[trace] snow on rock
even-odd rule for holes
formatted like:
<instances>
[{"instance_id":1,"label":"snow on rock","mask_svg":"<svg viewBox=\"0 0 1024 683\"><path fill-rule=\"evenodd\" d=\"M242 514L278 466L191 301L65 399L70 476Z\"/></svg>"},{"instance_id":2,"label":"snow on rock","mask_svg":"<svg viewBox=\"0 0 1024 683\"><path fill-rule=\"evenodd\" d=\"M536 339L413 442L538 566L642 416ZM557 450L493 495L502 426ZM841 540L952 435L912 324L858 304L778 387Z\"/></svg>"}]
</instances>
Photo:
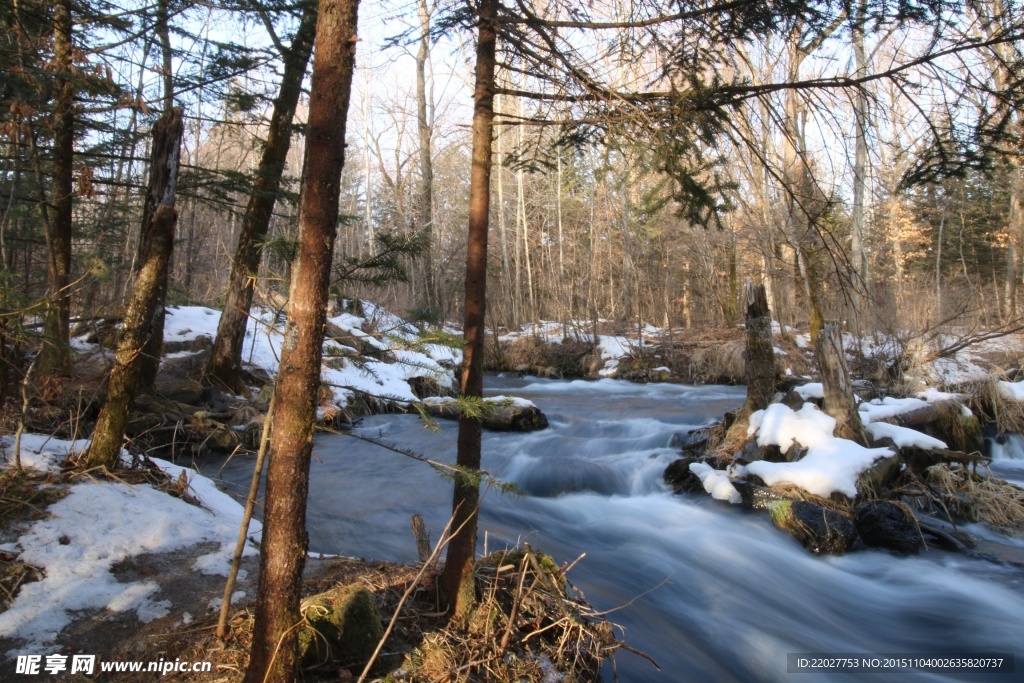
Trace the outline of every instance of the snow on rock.
<instances>
[{"instance_id":1,"label":"snow on rock","mask_svg":"<svg viewBox=\"0 0 1024 683\"><path fill-rule=\"evenodd\" d=\"M493 403L506 403L512 406L520 408L536 408L536 405L530 400L518 397L502 395L495 396L487 397L483 401Z\"/></svg>"},{"instance_id":2,"label":"snow on rock","mask_svg":"<svg viewBox=\"0 0 1024 683\"><path fill-rule=\"evenodd\" d=\"M998 381L998 391L1001 396L1006 399L1016 401L1024 401L1024 381L1014 383L1005 381Z\"/></svg>"},{"instance_id":3,"label":"snow on rock","mask_svg":"<svg viewBox=\"0 0 1024 683\"><path fill-rule=\"evenodd\" d=\"M785 453L796 442L805 447L809 448L831 438L836 424L835 419L822 412L813 404L807 403L798 411L794 411L784 404L771 404L767 409L756 411L749 417L748 438L757 434L757 442L759 446L776 445Z\"/></svg>"},{"instance_id":4,"label":"snow on rock","mask_svg":"<svg viewBox=\"0 0 1024 683\"><path fill-rule=\"evenodd\" d=\"M886 448L868 449L848 440L831 438L809 449L808 453L800 461L785 463L775 463L764 461L757 461L747 465L748 472L759 476L769 485L789 483L816 495L827 497L837 491L852 498L856 496L856 483L859 476L881 457L892 457L892 451Z\"/></svg>"},{"instance_id":5,"label":"snow on rock","mask_svg":"<svg viewBox=\"0 0 1024 683\"><path fill-rule=\"evenodd\" d=\"M815 383L807 383L803 385L794 387L793 389L802 399L806 401L810 399L823 399L824 397L823 384L819 382Z\"/></svg>"},{"instance_id":6,"label":"snow on rock","mask_svg":"<svg viewBox=\"0 0 1024 683\"><path fill-rule=\"evenodd\" d=\"M700 479L705 489L714 499L726 501L733 504L739 504L742 500L740 495L731 482L729 476L724 472L714 469L709 465L705 463L694 462L689 465L689 470Z\"/></svg>"},{"instance_id":7,"label":"snow on rock","mask_svg":"<svg viewBox=\"0 0 1024 683\"><path fill-rule=\"evenodd\" d=\"M946 449L948 444L938 439L934 438L912 429L882 422L866 424L866 429L874 439L890 438L898 448L914 447L926 450L941 449Z\"/></svg>"},{"instance_id":8,"label":"snow on rock","mask_svg":"<svg viewBox=\"0 0 1024 683\"><path fill-rule=\"evenodd\" d=\"M851 441L834 437L835 420L819 410L813 404L807 403L797 412L782 404L774 404L751 415L748 436L757 436L757 443L762 446L776 444L784 453L796 442L809 450L800 461L783 463L756 461L747 465L747 471L760 477L769 485L788 483L820 496L827 497L836 491L852 497L856 497L856 485L859 475L880 458L894 456L889 448L868 449Z\"/></svg>"},{"instance_id":9,"label":"snow on rock","mask_svg":"<svg viewBox=\"0 0 1024 683\"><path fill-rule=\"evenodd\" d=\"M923 408L928 407L928 401L916 398L900 398L886 397L882 399L877 399L859 404L858 408L862 422L866 425L870 423L879 421Z\"/></svg>"}]
</instances>

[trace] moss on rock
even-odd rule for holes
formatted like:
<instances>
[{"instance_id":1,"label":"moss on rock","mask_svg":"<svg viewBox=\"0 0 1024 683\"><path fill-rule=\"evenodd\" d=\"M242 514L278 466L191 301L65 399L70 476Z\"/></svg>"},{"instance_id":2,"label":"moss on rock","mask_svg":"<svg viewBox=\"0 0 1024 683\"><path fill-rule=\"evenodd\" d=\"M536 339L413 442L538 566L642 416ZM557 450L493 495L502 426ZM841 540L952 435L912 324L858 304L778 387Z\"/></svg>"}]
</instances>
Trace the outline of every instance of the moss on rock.
<instances>
[{"instance_id":1,"label":"moss on rock","mask_svg":"<svg viewBox=\"0 0 1024 683\"><path fill-rule=\"evenodd\" d=\"M346 666L363 663L369 659L384 633L380 613L369 591L360 585L338 585L323 593L306 598L302 604L302 611L305 622L299 633L300 656L303 668L311 668L332 664Z\"/></svg>"}]
</instances>

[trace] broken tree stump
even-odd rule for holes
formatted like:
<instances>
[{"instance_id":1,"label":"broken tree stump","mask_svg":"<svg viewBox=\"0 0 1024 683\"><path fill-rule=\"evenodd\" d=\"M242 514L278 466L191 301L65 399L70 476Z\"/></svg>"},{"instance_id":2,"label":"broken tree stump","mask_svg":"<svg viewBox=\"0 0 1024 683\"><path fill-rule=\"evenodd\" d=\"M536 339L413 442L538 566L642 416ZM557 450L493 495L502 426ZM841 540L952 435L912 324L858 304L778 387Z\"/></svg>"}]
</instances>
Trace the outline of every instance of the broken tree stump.
<instances>
[{"instance_id":1,"label":"broken tree stump","mask_svg":"<svg viewBox=\"0 0 1024 683\"><path fill-rule=\"evenodd\" d=\"M745 286L746 312L745 328L746 332L745 371L747 382L747 396L743 405L737 412L718 451L724 456L731 459L746 438L749 416L756 411L767 408L775 394L776 367L772 334L772 322L764 285L754 285L748 281Z\"/></svg>"},{"instance_id":2,"label":"broken tree stump","mask_svg":"<svg viewBox=\"0 0 1024 683\"><path fill-rule=\"evenodd\" d=\"M823 411L836 420L835 436L852 440L864 446L868 443L863 425L857 409L856 402L845 359L841 334L838 324L829 322L822 330L816 342L816 353L823 384Z\"/></svg>"}]
</instances>

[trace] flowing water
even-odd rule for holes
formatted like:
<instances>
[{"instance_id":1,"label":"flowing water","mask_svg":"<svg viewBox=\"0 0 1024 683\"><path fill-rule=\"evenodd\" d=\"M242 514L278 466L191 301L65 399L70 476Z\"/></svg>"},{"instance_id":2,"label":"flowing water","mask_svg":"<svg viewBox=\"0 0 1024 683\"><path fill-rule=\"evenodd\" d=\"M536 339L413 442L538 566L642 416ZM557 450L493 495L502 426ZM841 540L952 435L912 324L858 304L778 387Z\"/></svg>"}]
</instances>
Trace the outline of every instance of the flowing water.
<instances>
[{"instance_id":1,"label":"flowing water","mask_svg":"<svg viewBox=\"0 0 1024 683\"><path fill-rule=\"evenodd\" d=\"M759 681L851 679L852 674L787 674L787 653L829 653L943 655L958 653L1024 653L1024 569L935 551L908 558L870 550L841 557L814 557L775 529L765 515L744 511L702 496L675 496L661 481L662 469L678 455L673 436L716 419L743 401L742 388L641 385L612 380L589 382L489 377L488 393L517 395L533 400L549 417L551 428L530 434L484 434L484 469L502 480L517 482L527 495L519 498L488 491L482 504L480 542L492 549L524 541L564 562L586 555L569 576L593 605L625 628L626 641L659 661L661 671L628 652L616 658L622 681ZM345 436L319 436L311 474L309 525L312 552L414 562L416 554L409 523L412 513L422 513L435 539L450 514L451 485L423 464ZM425 430L417 416L383 415L367 418L357 431L447 462L454 461L456 424L442 421L439 432ZM868 680L980 680L965 673L873 673ZM225 468L222 476L231 486L246 489L252 463L236 459ZM1023 680L1024 673L988 675L992 681Z\"/></svg>"}]
</instances>

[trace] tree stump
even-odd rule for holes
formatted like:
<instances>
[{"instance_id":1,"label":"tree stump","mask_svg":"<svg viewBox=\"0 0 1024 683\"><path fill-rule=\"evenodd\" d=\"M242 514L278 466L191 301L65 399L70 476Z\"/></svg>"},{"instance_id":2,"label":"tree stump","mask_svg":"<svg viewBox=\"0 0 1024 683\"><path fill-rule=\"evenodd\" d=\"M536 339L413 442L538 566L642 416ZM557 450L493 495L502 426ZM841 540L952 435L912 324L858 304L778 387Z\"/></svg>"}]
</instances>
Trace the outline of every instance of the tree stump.
<instances>
[{"instance_id":1,"label":"tree stump","mask_svg":"<svg viewBox=\"0 0 1024 683\"><path fill-rule=\"evenodd\" d=\"M837 323L828 323L817 337L816 354L822 378L823 390L823 411L836 420L835 436L852 440L863 445L867 445L867 437L857 409L854 393L845 360L841 334Z\"/></svg>"},{"instance_id":2,"label":"tree stump","mask_svg":"<svg viewBox=\"0 0 1024 683\"><path fill-rule=\"evenodd\" d=\"M745 371L747 382L747 395L744 405L737 411L734 422L729 428L718 452L728 458L732 457L746 438L749 416L756 411L766 408L774 398L776 370L772 332L772 322L764 285L754 285L748 281L745 286L745 297L747 306L745 326L746 330Z\"/></svg>"}]
</instances>

